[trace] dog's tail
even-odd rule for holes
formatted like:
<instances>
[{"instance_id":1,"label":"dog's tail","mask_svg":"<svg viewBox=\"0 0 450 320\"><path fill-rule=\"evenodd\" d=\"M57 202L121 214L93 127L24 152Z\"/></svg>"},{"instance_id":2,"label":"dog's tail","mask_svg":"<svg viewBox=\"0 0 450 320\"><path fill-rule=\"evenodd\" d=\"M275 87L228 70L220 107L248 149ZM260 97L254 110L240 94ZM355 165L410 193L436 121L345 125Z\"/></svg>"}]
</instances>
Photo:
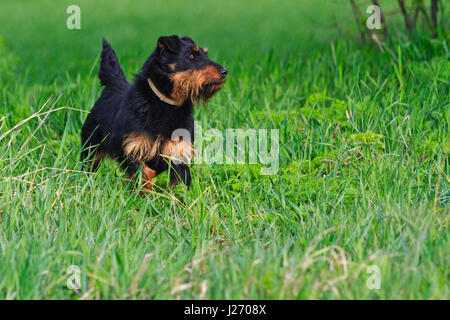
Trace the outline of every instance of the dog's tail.
<instances>
[{"instance_id":1,"label":"dog's tail","mask_svg":"<svg viewBox=\"0 0 450 320\"><path fill-rule=\"evenodd\" d=\"M128 83L123 71L120 66L119 61L114 50L107 41L103 38L103 47L101 55L100 68L98 76L99 76L100 83L106 87L125 87Z\"/></svg>"}]
</instances>

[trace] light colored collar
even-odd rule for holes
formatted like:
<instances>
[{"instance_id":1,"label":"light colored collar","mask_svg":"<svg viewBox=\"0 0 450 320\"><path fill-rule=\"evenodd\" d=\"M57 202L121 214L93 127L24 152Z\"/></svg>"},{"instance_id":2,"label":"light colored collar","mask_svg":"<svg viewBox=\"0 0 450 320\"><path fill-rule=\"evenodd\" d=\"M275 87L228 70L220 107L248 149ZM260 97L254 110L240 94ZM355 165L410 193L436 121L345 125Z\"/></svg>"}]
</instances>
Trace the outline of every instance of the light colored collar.
<instances>
[{"instance_id":1,"label":"light colored collar","mask_svg":"<svg viewBox=\"0 0 450 320\"><path fill-rule=\"evenodd\" d=\"M150 87L157 97L162 101L168 104L179 107L180 105L181 107L182 103L181 104L170 98L166 96L158 90L153 82L150 78L147 78L147 81Z\"/></svg>"}]
</instances>

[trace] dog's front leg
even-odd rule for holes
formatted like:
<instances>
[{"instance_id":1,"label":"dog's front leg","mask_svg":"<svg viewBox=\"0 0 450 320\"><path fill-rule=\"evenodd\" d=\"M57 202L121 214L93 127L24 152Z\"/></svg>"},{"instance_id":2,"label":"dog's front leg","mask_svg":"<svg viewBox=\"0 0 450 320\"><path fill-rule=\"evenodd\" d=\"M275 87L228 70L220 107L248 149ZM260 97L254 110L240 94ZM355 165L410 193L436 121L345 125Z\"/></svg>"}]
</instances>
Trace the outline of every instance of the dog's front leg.
<instances>
[{"instance_id":1,"label":"dog's front leg","mask_svg":"<svg viewBox=\"0 0 450 320\"><path fill-rule=\"evenodd\" d=\"M142 171L143 189L150 190L153 184L153 178L155 178L157 174L156 171L150 168L144 163L142 163L131 158L132 157L127 157L127 159L123 163L123 167L126 171L129 177L132 178L137 178L137 174L139 173L139 170L142 166Z\"/></svg>"},{"instance_id":2,"label":"dog's front leg","mask_svg":"<svg viewBox=\"0 0 450 320\"><path fill-rule=\"evenodd\" d=\"M189 166L183 163L181 164L175 164L172 160L171 164L170 173L170 183L172 188L179 184L181 182L182 182L189 188L191 184L191 174Z\"/></svg>"}]
</instances>

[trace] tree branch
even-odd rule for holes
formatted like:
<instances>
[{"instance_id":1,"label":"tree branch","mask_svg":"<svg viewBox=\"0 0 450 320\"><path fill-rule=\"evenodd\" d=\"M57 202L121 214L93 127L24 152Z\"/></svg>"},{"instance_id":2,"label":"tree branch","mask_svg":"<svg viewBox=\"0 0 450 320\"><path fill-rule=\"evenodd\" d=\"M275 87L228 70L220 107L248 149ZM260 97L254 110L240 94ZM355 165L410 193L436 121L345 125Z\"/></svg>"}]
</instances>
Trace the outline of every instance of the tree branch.
<instances>
[{"instance_id":1,"label":"tree branch","mask_svg":"<svg viewBox=\"0 0 450 320\"><path fill-rule=\"evenodd\" d=\"M436 38L438 34L438 32L437 16L438 10L438 0L431 0L431 5L430 9L433 32L432 38Z\"/></svg>"},{"instance_id":2,"label":"tree branch","mask_svg":"<svg viewBox=\"0 0 450 320\"><path fill-rule=\"evenodd\" d=\"M406 9L405 5L404 0L398 0L398 3L404 18L405 24L405 25L407 29L411 34L412 31L412 26L409 15Z\"/></svg>"},{"instance_id":3,"label":"tree branch","mask_svg":"<svg viewBox=\"0 0 450 320\"><path fill-rule=\"evenodd\" d=\"M364 43L365 40L365 36L364 32L361 27L362 15L359 9L354 0L350 0L351 5L353 10L354 15L357 25L358 29L360 33L361 39Z\"/></svg>"}]
</instances>

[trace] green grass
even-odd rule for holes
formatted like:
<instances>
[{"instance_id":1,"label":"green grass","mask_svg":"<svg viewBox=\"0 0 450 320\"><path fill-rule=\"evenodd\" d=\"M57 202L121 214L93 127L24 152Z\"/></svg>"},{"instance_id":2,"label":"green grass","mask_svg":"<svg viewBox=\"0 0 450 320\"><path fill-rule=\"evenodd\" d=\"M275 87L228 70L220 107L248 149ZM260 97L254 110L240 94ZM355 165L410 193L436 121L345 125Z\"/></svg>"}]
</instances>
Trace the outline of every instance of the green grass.
<instances>
[{"instance_id":1,"label":"green grass","mask_svg":"<svg viewBox=\"0 0 450 320\"><path fill-rule=\"evenodd\" d=\"M0 162L0 298L17 299L115 299L218 298L281 299L448 299L450 183L449 179L450 69L448 46L442 39L430 41L420 35L412 42L401 36L384 54L370 44L359 44L349 3L342 1L285 1L282 6L273 1L217 1L207 5L191 0L187 6L174 1L147 4L125 1L79 1L82 12L82 29L70 31L65 28L66 8L72 1L2 1L0 5ZM195 120L201 120L205 129L248 128L280 130L280 169L276 175L261 176L256 165L193 165L193 187L168 189L168 175L159 176L153 194L141 197L112 161L106 161L95 175L80 171L80 127L101 90L96 75L102 35L115 47L127 75L131 78L154 47L158 36L175 33L186 34L211 51L209 55L227 67L230 77L223 89L206 106L195 109ZM80 266L82 287L79 295L66 287L67 269L72 265ZM381 272L381 289L371 291L367 286L369 265L377 265Z\"/></svg>"}]
</instances>

